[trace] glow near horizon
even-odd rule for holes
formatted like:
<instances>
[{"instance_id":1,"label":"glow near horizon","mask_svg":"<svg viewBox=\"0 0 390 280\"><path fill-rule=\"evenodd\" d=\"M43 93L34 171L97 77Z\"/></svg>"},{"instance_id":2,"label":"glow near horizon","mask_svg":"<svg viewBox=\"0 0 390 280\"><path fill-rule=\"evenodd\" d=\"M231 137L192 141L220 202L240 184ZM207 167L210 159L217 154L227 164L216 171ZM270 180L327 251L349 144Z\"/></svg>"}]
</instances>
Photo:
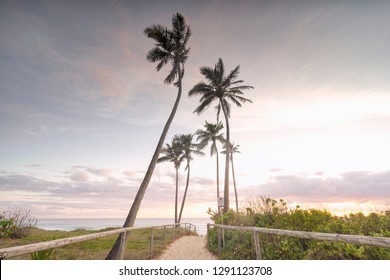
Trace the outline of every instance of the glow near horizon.
<instances>
[{"instance_id":1,"label":"glow near horizon","mask_svg":"<svg viewBox=\"0 0 390 280\"><path fill-rule=\"evenodd\" d=\"M154 23L169 25L173 13L179 10L186 16L193 30L191 53L183 83L185 92L202 79L198 68L203 65L213 66L219 57L223 58L228 70L241 64L240 78L256 89L245 93L255 103L232 109L231 128L233 141L240 145L241 154L235 155L235 166L241 204L258 195L284 198L293 205L326 208L336 213L385 209L390 201L390 148L390 102L388 77L390 66L387 56L389 29L386 19L390 6L386 1L375 7L360 3L352 7L348 2L311 4L300 2L295 7L283 2L270 3L248 1L238 7L234 2L205 1L195 6L189 1L178 4L168 1L164 7L155 2L99 2L87 9L86 2L76 1L66 5L56 2L37 1L36 7L26 5L21 1L5 1L1 14L1 44L1 111L0 126L3 132L0 141L0 191L1 211L17 205L29 208L39 217L125 217L175 98L175 87L162 84L166 70L159 73L145 59L145 54L154 44L141 34L144 28ZM215 159L207 156L193 161L191 186L184 215L188 217L204 217L208 207L215 208ZM138 217L171 217L173 206L173 170L170 164L160 164L156 169ZM195 98L188 98L184 95L166 142L176 133L191 133L203 127L204 120L215 121L215 112L211 110L198 117L192 113L199 101ZM241 15L237 21L225 21L233 15ZM185 183L185 172L181 170L181 188ZM234 205L233 191L230 202Z\"/></svg>"}]
</instances>

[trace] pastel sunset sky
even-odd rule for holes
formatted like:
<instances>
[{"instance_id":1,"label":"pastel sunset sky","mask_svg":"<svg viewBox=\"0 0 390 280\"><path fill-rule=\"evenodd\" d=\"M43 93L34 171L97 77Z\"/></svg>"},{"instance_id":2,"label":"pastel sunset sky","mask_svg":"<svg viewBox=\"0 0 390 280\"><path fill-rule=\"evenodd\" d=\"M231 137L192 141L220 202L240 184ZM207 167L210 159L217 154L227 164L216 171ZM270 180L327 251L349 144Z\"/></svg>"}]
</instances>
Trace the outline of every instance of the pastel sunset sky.
<instances>
[{"instance_id":1,"label":"pastel sunset sky","mask_svg":"<svg viewBox=\"0 0 390 280\"><path fill-rule=\"evenodd\" d=\"M244 93L253 103L245 103L242 108L232 107L231 122L231 140L240 145L241 153L235 155L235 168L240 206L257 196L284 198L292 205L299 204L306 208L315 207L343 214L352 211L376 211L390 208L390 1L248 1L193 1L51 0L1 0L0 8L0 212L16 206L27 208L38 218L116 217L125 219L174 102L177 90L174 86L162 83L170 67L157 72L154 65L145 59L154 42L143 34L143 29L155 23L170 27L173 14L179 12L185 16L193 32L189 45L191 50L183 82L183 98L165 142L170 142L174 134L193 133L204 126L205 121L215 122L216 114L212 107L200 116L193 113L199 98L188 97L187 93L202 77L198 69L202 66L214 66L219 58L223 58L227 71L241 65L240 78L255 88ZM208 147L205 157L193 159L190 187L184 217L207 217L207 208L216 209L215 172L215 158L210 158ZM174 169L172 164L164 163L157 166L137 217L173 217L174 197ZM186 184L184 166L180 172L181 192ZM234 206L233 190L230 203ZM224 164L221 160L221 175Z\"/></svg>"}]
</instances>

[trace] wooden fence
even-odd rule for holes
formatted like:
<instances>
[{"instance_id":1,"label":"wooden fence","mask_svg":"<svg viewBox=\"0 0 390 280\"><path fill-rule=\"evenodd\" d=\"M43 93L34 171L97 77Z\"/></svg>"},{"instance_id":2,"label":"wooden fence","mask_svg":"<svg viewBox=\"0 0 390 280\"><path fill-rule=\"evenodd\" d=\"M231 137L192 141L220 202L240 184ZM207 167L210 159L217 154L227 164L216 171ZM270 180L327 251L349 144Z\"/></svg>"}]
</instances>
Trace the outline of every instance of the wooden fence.
<instances>
[{"instance_id":1,"label":"wooden fence","mask_svg":"<svg viewBox=\"0 0 390 280\"><path fill-rule=\"evenodd\" d=\"M216 224L207 224L207 232L209 237L210 226L217 228L218 244L218 251L219 255L221 254L223 239L224 241L224 229L232 230L245 231L252 231L253 235L256 252L256 259L261 259L261 248L259 238L259 233L275 234L277 235L301 238L314 240L342 242L347 243L361 245L366 245L373 246L382 247L390 249L390 238L386 237L380 237L362 236L356 235L336 234L324 233L312 232L298 231L275 229L268 228L250 227L232 226Z\"/></svg>"},{"instance_id":2,"label":"wooden fence","mask_svg":"<svg viewBox=\"0 0 390 280\"><path fill-rule=\"evenodd\" d=\"M144 230L151 229L150 246L150 258L154 257L153 256L154 238L154 230L160 228L164 228L163 235L163 241L164 247L166 244L167 235L167 231L170 227L173 233L172 234L174 240L175 236L175 230L179 232L178 235L181 236L182 232L183 224L185 230L194 231L196 234L196 226L190 223L179 223L175 224L170 224L157 226L141 227L134 227L122 228L113 230L90 234L66 238L54 240L50 241L18 246L3 248L0 249L0 260L40 251L60 247L71 244L99 238L113 235L123 233L122 237L122 242L121 246L122 250L121 255L121 259L123 259L124 250L126 241L126 233L137 230Z\"/></svg>"}]
</instances>

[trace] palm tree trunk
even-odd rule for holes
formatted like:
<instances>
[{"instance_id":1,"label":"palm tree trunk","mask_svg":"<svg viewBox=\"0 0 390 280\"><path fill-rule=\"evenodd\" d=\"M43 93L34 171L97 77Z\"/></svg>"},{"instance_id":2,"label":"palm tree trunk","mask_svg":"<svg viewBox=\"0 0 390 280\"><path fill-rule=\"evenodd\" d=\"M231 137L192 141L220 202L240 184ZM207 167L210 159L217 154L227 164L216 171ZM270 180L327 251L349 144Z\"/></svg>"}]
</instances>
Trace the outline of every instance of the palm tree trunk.
<instances>
[{"instance_id":1,"label":"palm tree trunk","mask_svg":"<svg viewBox=\"0 0 390 280\"><path fill-rule=\"evenodd\" d=\"M220 196L219 181L219 159L218 150L216 150L216 172L217 176L216 174L217 178L217 200Z\"/></svg>"},{"instance_id":2,"label":"palm tree trunk","mask_svg":"<svg viewBox=\"0 0 390 280\"><path fill-rule=\"evenodd\" d=\"M133 227L143 198L148 186L155 168L161 149L163 145L170 126L175 115L179 104L182 92L182 71L179 66L178 75L178 90L177 97L170 115L165 125L154 153L143 180L140 186L127 217L122 227ZM120 245L123 232L118 237L114 245L109 253L105 259L111 260L120 258Z\"/></svg>"},{"instance_id":3,"label":"palm tree trunk","mask_svg":"<svg viewBox=\"0 0 390 280\"><path fill-rule=\"evenodd\" d=\"M182 214L184 207L187 193L189 185L190 171L190 164L191 163L187 162L187 178L185 191L183 197L181 208L178 221L177 223L180 223L181 221Z\"/></svg>"},{"instance_id":4,"label":"palm tree trunk","mask_svg":"<svg viewBox=\"0 0 390 280\"><path fill-rule=\"evenodd\" d=\"M235 195L236 209L237 214L238 212L238 198L236 185L235 174L234 170L233 155L233 150L231 153L231 160L232 170L232 174L234 186Z\"/></svg>"},{"instance_id":5,"label":"palm tree trunk","mask_svg":"<svg viewBox=\"0 0 390 280\"><path fill-rule=\"evenodd\" d=\"M220 197L219 180L219 157L218 150L216 147L216 168L217 184L217 203L218 215L220 212L220 207L218 206L218 202Z\"/></svg>"},{"instance_id":6,"label":"palm tree trunk","mask_svg":"<svg viewBox=\"0 0 390 280\"><path fill-rule=\"evenodd\" d=\"M230 144L229 146L230 140L230 129L228 119L228 117L225 106L224 107L223 103L221 99L221 107L222 107L225 119L226 127L226 149L225 168L225 172L224 193L224 213L226 213L229 209L230 205L229 204L230 199L229 198L229 168L230 162L229 158L230 154Z\"/></svg>"},{"instance_id":7,"label":"palm tree trunk","mask_svg":"<svg viewBox=\"0 0 390 280\"><path fill-rule=\"evenodd\" d=\"M176 181L175 198L175 223L178 223L178 167L175 167L176 171Z\"/></svg>"}]
</instances>

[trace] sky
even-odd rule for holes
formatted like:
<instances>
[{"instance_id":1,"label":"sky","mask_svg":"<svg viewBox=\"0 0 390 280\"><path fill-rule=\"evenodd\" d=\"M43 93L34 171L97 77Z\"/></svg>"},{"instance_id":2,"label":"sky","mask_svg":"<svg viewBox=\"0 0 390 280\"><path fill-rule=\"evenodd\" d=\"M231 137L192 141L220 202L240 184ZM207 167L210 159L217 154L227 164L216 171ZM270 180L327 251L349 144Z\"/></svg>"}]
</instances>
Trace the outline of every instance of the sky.
<instances>
[{"instance_id":1,"label":"sky","mask_svg":"<svg viewBox=\"0 0 390 280\"><path fill-rule=\"evenodd\" d=\"M205 121L216 122L216 113L212 107L200 116L193 113L199 102L198 97L188 97L188 91L203 78L198 69L202 66L213 66L222 57L228 72L240 64L240 78L255 89L244 92L251 101L240 108L233 106L230 121L232 141L240 146L241 153L233 155L240 207L244 207L254 198L262 196L285 199L292 207L298 204L305 208L317 207L338 214L388 210L390 203L390 69L390 3L386 1L229 1L126 1L118 0L82 1L38 0L32 1L0 0L0 213L19 206L28 209L38 218L125 218L134 198L176 97L177 88L162 83L170 67L157 72L154 65L146 60L146 54L155 44L143 34L144 29L154 23L170 27L173 14L179 12L184 15L193 33L188 44L191 48L183 82L183 97L165 142L169 143L175 134L192 133L203 128ZM210 159L208 146L206 156L194 158L184 217L208 217L207 208L216 209L216 190L215 157ZM137 217L169 218L174 216L174 164L162 163L157 165ZM186 172L183 165L180 171L180 199L185 186ZM234 206L234 194L231 186L231 205ZM221 159L221 179L225 167Z\"/></svg>"}]
</instances>

